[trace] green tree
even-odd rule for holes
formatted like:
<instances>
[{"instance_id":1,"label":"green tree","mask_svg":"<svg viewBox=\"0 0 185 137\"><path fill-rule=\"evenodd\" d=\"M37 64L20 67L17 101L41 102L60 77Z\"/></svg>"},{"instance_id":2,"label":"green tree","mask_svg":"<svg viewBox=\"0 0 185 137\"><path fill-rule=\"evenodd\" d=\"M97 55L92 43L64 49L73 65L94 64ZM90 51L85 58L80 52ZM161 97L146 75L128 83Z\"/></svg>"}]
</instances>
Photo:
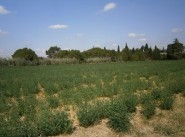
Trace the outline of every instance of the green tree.
<instances>
[{"instance_id":1,"label":"green tree","mask_svg":"<svg viewBox=\"0 0 185 137\"><path fill-rule=\"evenodd\" d=\"M144 51L143 49L144 54L143 52L145 60L151 59L150 58L151 55L149 53L150 50L148 44L146 43L144 47Z\"/></svg>"},{"instance_id":2,"label":"green tree","mask_svg":"<svg viewBox=\"0 0 185 137\"><path fill-rule=\"evenodd\" d=\"M179 42L179 41L177 38L175 39L173 44L169 44L167 47L167 58L170 59L181 59L183 57L183 53L184 49L183 44Z\"/></svg>"},{"instance_id":3,"label":"green tree","mask_svg":"<svg viewBox=\"0 0 185 137\"><path fill-rule=\"evenodd\" d=\"M69 51L69 56L67 57L71 58L75 58L81 61L85 60L84 59L83 55L82 54L79 50L73 50Z\"/></svg>"},{"instance_id":4,"label":"green tree","mask_svg":"<svg viewBox=\"0 0 185 137\"><path fill-rule=\"evenodd\" d=\"M98 48L100 47L95 47L93 48L83 52L83 54L84 54L86 58L100 57L110 57L109 54L109 50Z\"/></svg>"},{"instance_id":5,"label":"green tree","mask_svg":"<svg viewBox=\"0 0 185 137\"><path fill-rule=\"evenodd\" d=\"M152 58L152 48L150 46L148 49L147 56L150 61Z\"/></svg>"},{"instance_id":6,"label":"green tree","mask_svg":"<svg viewBox=\"0 0 185 137\"><path fill-rule=\"evenodd\" d=\"M132 56L132 60L137 61L141 61L145 59L144 56L143 51L140 49L136 49L133 54Z\"/></svg>"},{"instance_id":7,"label":"green tree","mask_svg":"<svg viewBox=\"0 0 185 137\"><path fill-rule=\"evenodd\" d=\"M60 50L60 51L54 54L53 57L54 58L68 58L69 54L70 54L69 50Z\"/></svg>"},{"instance_id":8,"label":"green tree","mask_svg":"<svg viewBox=\"0 0 185 137\"><path fill-rule=\"evenodd\" d=\"M47 54L49 58L53 58L54 56L54 54L58 53L60 51L60 47L54 46L52 47L50 47L49 50L46 51L46 56Z\"/></svg>"},{"instance_id":9,"label":"green tree","mask_svg":"<svg viewBox=\"0 0 185 137\"><path fill-rule=\"evenodd\" d=\"M123 61L130 61L132 56L131 57L131 52L127 45L127 42L125 46L125 47L122 51L122 57Z\"/></svg>"},{"instance_id":10,"label":"green tree","mask_svg":"<svg viewBox=\"0 0 185 137\"><path fill-rule=\"evenodd\" d=\"M160 60L161 58L160 51L157 47L156 45L152 54L152 59L155 60Z\"/></svg>"},{"instance_id":11,"label":"green tree","mask_svg":"<svg viewBox=\"0 0 185 137\"><path fill-rule=\"evenodd\" d=\"M148 49L148 44L146 42L144 49L145 52L147 52L149 48Z\"/></svg>"},{"instance_id":12,"label":"green tree","mask_svg":"<svg viewBox=\"0 0 185 137\"><path fill-rule=\"evenodd\" d=\"M119 54L120 52L120 46L118 44L117 51Z\"/></svg>"},{"instance_id":13,"label":"green tree","mask_svg":"<svg viewBox=\"0 0 185 137\"><path fill-rule=\"evenodd\" d=\"M36 51L31 50L33 49L24 48L22 49L20 49L16 50L12 56L12 58L17 58L24 59L28 61L32 61L38 59L38 57L35 52Z\"/></svg>"}]
</instances>

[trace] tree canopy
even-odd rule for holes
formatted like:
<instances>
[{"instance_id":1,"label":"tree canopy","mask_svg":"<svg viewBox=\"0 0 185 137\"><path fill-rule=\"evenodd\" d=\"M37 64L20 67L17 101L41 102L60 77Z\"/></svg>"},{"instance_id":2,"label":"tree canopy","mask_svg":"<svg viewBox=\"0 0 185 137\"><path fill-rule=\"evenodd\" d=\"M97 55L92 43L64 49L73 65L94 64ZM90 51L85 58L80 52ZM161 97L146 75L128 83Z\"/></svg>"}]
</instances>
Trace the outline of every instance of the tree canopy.
<instances>
[{"instance_id":1,"label":"tree canopy","mask_svg":"<svg viewBox=\"0 0 185 137\"><path fill-rule=\"evenodd\" d=\"M173 44L169 44L167 47L167 55L168 59L181 59L183 57L183 53L184 49L183 44L179 42L179 41L177 38L175 39Z\"/></svg>"},{"instance_id":2,"label":"tree canopy","mask_svg":"<svg viewBox=\"0 0 185 137\"><path fill-rule=\"evenodd\" d=\"M32 61L38 58L38 57L35 52L36 51L31 50L33 49L24 48L22 49L20 49L16 50L12 56L12 58L17 58L24 59L30 61Z\"/></svg>"},{"instance_id":3,"label":"tree canopy","mask_svg":"<svg viewBox=\"0 0 185 137\"><path fill-rule=\"evenodd\" d=\"M133 61L150 60L154 60L175 59L180 59L185 58L185 56L184 47L182 43L180 43L178 39L175 39L173 43L174 44L171 44L167 45L167 49L160 49L156 46L153 48L146 43L147 44L143 45L139 48L134 48L130 49L126 42L126 44L122 50L118 44L117 49L118 50L111 50L104 47L105 48L94 47L85 51L82 52L78 50L61 50L61 48L56 46L52 46L46 51L46 55L50 58L65 59L75 59L81 62L84 62L89 59L96 58L101 59L99 60L107 59L111 61ZM31 49L25 48L21 49L16 50L12 56L12 58L19 58L24 59L28 61L32 61L38 58L38 57L35 52Z\"/></svg>"},{"instance_id":4,"label":"tree canopy","mask_svg":"<svg viewBox=\"0 0 185 137\"><path fill-rule=\"evenodd\" d=\"M53 58L55 53L59 52L60 51L60 47L54 46L52 47L50 47L49 50L46 51L46 56L47 54L49 58Z\"/></svg>"}]
</instances>

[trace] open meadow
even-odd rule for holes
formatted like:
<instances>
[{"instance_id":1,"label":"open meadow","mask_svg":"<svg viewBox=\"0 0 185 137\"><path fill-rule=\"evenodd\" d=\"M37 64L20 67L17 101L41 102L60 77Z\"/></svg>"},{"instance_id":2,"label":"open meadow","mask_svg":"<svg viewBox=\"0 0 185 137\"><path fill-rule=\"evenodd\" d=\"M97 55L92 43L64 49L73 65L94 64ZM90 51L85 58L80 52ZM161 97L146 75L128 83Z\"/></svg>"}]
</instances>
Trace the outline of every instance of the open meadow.
<instances>
[{"instance_id":1,"label":"open meadow","mask_svg":"<svg viewBox=\"0 0 185 137\"><path fill-rule=\"evenodd\" d=\"M58 135L65 136L108 136L108 134L104 134L91 135L85 132L78 135L77 131L82 128L85 130L103 123L110 131L110 136L115 136L119 135L126 136L185 136L185 61L180 59L179 61L149 61L127 62L112 63L92 64L71 64L44 66L27 66L5 67L0 67L0 137L6 137L13 136L17 137L30 136L54 136Z\"/></svg>"}]
</instances>

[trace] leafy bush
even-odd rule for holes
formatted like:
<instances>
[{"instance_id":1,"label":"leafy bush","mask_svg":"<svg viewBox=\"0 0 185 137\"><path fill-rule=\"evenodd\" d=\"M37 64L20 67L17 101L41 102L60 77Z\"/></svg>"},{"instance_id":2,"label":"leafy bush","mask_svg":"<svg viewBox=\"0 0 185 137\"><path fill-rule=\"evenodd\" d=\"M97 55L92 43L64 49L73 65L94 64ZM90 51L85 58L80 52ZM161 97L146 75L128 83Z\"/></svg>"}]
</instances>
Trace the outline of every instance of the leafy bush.
<instances>
[{"instance_id":1,"label":"leafy bush","mask_svg":"<svg viewBox=\"0 0 185 137\"><path fill-rule=\"evenodd\" d=\"M162 92L164 92L159 89L154 89L151 94L155 100L160 100L162 97Z\"/></svg>"},{"instance_id":2,"label":"leafy bush","mask_svg":"<svg viewBox=\"0 0 185 137\"><path fill-rule=\"evenodd\" d=\"M131 93L126 94L123 98L123 101L126 106L128 110L128 112L132 113L136 111L136 105L138 104L138 100L136 96Z\"/></svg>"},{"instance_id":3,"label":"leafy bush","mask_svg":"<svg viewBox=\"0 0 185 137\"><path fill-rule=\"evenodd\" d=\"M34 123L34 118L32 118L32 120L26 118L26 117L23 119L21 119L21 116L19 114L19 110L18 106L13 106L11 110L10 111L9 117L5 116L6 115L1 115L0 118L0 136L7 137L21 137L28 136L32 137L39 136L39 133L35 124Z\"/></svg>"},{"instance_id":4,"label":"leafy bush","mask_svg":"<svg viewBox=\"0 0 185 137\"><path fill-rule=\"evenodd\" d=\"M56 97L51 96L47 98L48 102L49 102L49 106L52 108L57 108L58 107L60 103L58 98Z\"/></svg>"},{"instance_id":5,"label":"leafy bush","mask_svg":"<svg viewBox=\"0 0 185 137\"><path fill-rule=\"evenodd\" d=\"M13 58L17 58L24 59L30 61L36 60L38 57L35 52L36 51L31 50L33 49L24 48L22 49L20 49L16 50L12 56Z\"/></svg>"},{"instance_id":6,"label":"leafy bush","mask_svg":"<svg viewBox=\"0 0 185 137\"><path fill-rule=\"evenodd\" d=\"M151 93L149 93L144 95L141 97L141 102L143 110L142 111L143 115L148 119L152 117L155 113L155 108L156 106L155 105L154 98L158 97L157 96L157 95L156 93L153 97Z\"/></svg>"},{"instance_id":7,"label":"leafy bush","mask_svg":"<svg viewBox=\"0 0 185 137\"><path fill-rule=\"evenodd\" d=\"M72 124L68 117L67 113L64 112L53 114L51 112L44 110L38 119L37 125L38 127L38 129L42 136L49 136L61 134L66 133L71 133L73 130Z\"/></svg>"},{"instance_id":8,"label":"leafy bush","mask_svg":"<svg viewBox=\"0 0 185 137\"><path fill-rule=\"evenodd\" d=\"M124 132L128 131L130 126L131 126L130 119L129 120L130 114L128 112L128 108L126 106L123 102L124 101L117 100L115 100L111 102L108 112L108 119L109 119L108 123L109 127L117 132Z\"/></svg>"},{"instance_id":9,"label":"leafy bush","mask_svg":"<svg viewBox=\"0 0 185 137\"><path fill-rule=\"evenodd\" d=\"M159 106L160 109L168 110L172 109L174 100L174 97L173 92L167 91L169 90L164 90L162 93L162 95Z\"/></svg>"},{"instance_id":10,"label":"leafy bush","mask_svg":"<svg viewBox=\"0 0 185 137\"><path fill-rule=\"evenodd\" d=\"M160 109L168 110L172 109L173 105L174 99L173 97L164 97L161 101L160 106L159 104Z\"/></svg>"},{"instance_id":11,"label":"leafy bush","mask_svg":"<svg viewBox=\"0 0 185 137\"><path fill-rule=\"evenodd\" d=\"M37 101L35 97L33 96L35 95L30 95L22 99L20 97L18 100L18 108L19 116L25 116L33 121L34 118L36 113L36 109Z\"/></svg>"},{"instance_id":12,"label":"leafy bush","mask_svg":"<svg viewBox=\"0 0 185 137\"><path fill-rule=\"evenodd\" d=\"M152 117L155 113L155 106L154 102L149 103L149 102L143 105L143 111L142 112L144 116L148 119Z\"/></svg>"},{"instance_id":13,"label":"leafy bush","mask_svg":"<svg viewBox=\"0 0 185 137\"><path fill-rule=\"evenodd\" d=\"M84 127L87 127L95 124L100 122L100 120L106 117L106 114L107 104L102 102L96 102L93 104L89 104L91 105L86 104L82 105L79 110L77 114L78 120L80 121L80 125Z\"/></svg>"},{"instance_id":14,"label":"leafy bush","mask_svg":"<svg viewBox=\"0 0 185 137\"><path fill-rule=\"evenodd\" d=\"M39 136L39 132L36 126L30 122L26 121L21 122L15 123L14 126L13 124L10 130L11 133L7 136L11 136L9 135L13 136L12 135L16 137L25 137L27 136L32 137Z\"/></svg>"},{"instance_id":15,"label":"leafy bush","mask_svg":"<svg viewBox=\"0 0 185 137\"><path fill-rule=\"evenodd\" d=\"M143 104L147 104L154 100L154 98L151 93L147 93L147 94L142 95L140 99L140 103Z\"/></svg>"}]
</instances>

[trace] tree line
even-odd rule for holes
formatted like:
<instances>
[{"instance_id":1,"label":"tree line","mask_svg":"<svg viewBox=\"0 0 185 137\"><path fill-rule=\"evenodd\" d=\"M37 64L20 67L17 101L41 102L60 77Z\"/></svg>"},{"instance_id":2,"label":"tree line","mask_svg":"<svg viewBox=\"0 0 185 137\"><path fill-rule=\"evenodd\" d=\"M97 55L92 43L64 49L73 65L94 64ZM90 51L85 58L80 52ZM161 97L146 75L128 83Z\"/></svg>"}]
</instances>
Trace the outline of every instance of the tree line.
<instances>
[{"instance_id":1,"label":"tree line","mask_svg":"<svg viewBox=\"0 0 185 137\"><path fill-rule=\"evenodd\" d=\"M121 50L119 45L117 46L117 50L112 50L104 48L94 47L88 50L82 52L78 50L62 50L60 47L56 46L52 46L46 51L47 59L38 56L32 49L26 48L16 50L12 56L12 57L15 61L17 59L27 61L31 63L36 61L36 64L40 64L43 60L47 60L47 65L48 64L52 64L53 63L48 63L50 61L61 62L61 60L74 63L85 62L91 61L96 63L98 59L98 62L109 61L115 62L116 61L134 61L155 60L174 60L185 59L185 54L184 50L185 48L182 43L180 43L178 39L175 39L173 43L168 45L167 44L167 49L160 49L156 46L152 49L147 43L139 48L134 48L130 49L126 43L125 47Z\"/></svg>"}]
</instances>

